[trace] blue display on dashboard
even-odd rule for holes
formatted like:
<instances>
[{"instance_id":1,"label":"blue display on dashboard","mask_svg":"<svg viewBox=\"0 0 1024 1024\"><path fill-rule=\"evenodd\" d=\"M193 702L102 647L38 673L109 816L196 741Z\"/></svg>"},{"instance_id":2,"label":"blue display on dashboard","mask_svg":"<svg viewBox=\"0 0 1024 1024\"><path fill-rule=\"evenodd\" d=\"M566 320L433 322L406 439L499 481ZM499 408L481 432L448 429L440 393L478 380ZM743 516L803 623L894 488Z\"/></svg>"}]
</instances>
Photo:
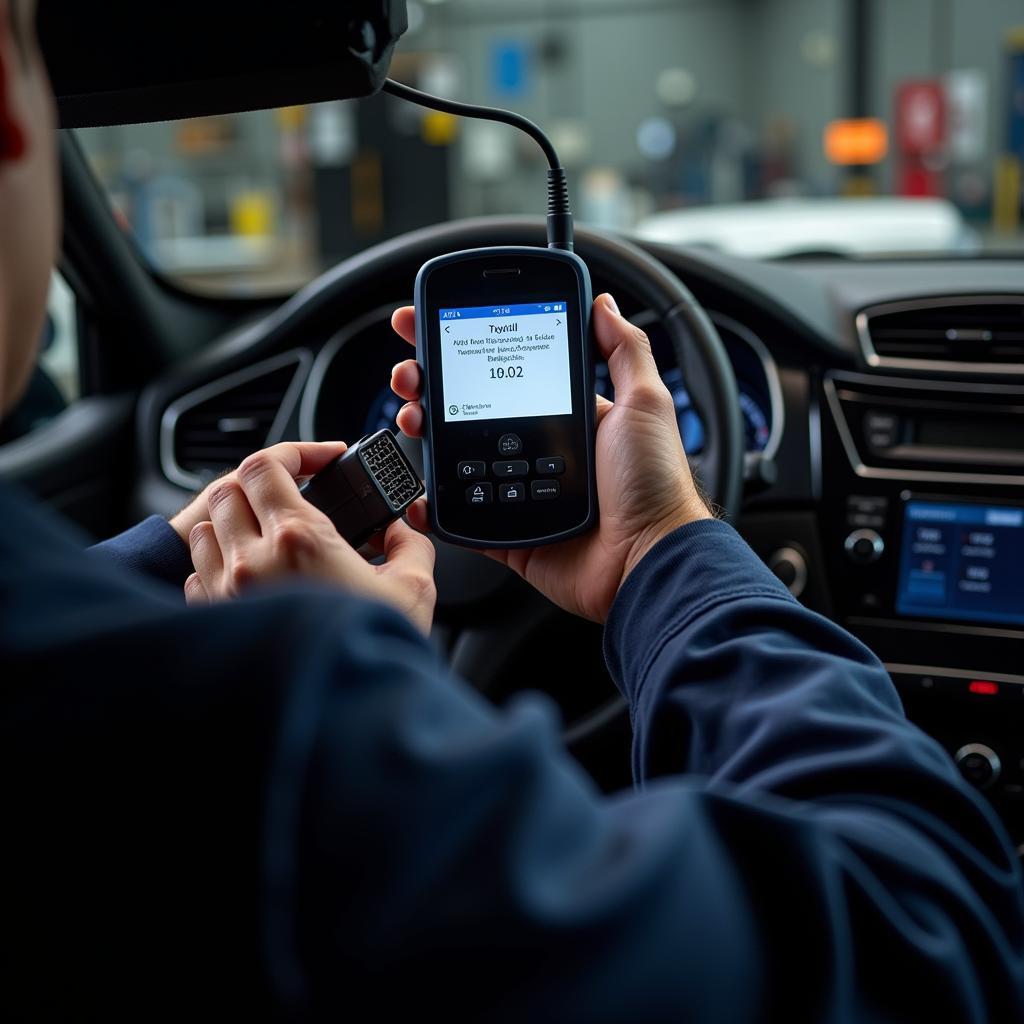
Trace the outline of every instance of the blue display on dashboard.
<instances>
[{"instance_id":1,"label":"blue display on dashboard","mask_svg":"<svg viewBox=\"0 0 1024 1024\"><path fill-rule=\"evenodd\" d=\"M1024 508L944 503L912 500L906 503L896 609L902 615L997 623L1024 624Z\"/></svg>"}]
</instances>

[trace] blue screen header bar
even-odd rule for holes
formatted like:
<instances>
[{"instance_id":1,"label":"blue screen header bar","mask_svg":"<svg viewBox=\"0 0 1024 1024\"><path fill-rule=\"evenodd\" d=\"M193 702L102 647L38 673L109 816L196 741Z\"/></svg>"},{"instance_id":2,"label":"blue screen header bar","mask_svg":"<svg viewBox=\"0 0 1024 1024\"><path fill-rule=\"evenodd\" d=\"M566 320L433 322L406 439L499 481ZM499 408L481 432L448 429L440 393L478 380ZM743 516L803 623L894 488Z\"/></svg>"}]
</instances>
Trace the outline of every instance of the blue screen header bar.
<instances>
[{"instance_id":1,"label":"blue screen header bar","mask_svg":"<svg viewBox=\"0 0 1024 1024\"><path fill-rule=\"evenodd\" d=\"M1024 509L1012 507L943 504L919 502L912 502L907 505L906 514L908 520L915 522L953 523L974 526L1019 528L1024 527Z\"/></svg>"},{"instance_id":2,"label":"blue screen header bar","mask_svg":"<svg viewBox=\"0 0 1024 1024\"><path fill-rule=\"evenodd\" d=\"M440 320L469 319L489 319L548 314L566 311L566 300L557 300L549 302L520 304L503 306L471 307L464 307L439 310Z\"/></svg>"}]
</instances>

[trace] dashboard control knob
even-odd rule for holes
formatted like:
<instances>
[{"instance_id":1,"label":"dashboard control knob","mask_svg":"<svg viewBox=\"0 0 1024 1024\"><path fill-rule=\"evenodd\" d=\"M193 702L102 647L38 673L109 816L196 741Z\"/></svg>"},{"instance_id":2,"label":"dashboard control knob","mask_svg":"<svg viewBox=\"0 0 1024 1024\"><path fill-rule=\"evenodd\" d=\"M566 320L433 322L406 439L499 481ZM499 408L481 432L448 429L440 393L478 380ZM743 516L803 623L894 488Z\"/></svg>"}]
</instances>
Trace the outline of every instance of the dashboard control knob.
<instances>
[{"instance_id":1,"label":"dashboard control knob","mask_svg":"<svg viewBox=\"0 0 1024 1024\"><path fill-rule=\"evenodd\" d=\"M808 568L806 560L802 552L792 547L784 547L775 551L767 561L767 565L774 574L787 588L793 596L799 598L806 588L808 577Z\"/></svg>"},{"instance_id":2,"label":"dashboard control knob","mask_svg":"<svg viewBox=\"0 0 1024 1024\"><path fill-rule=\"evenodd\" d=\"M846 538L844 544L845 551L850 559L856 562L864 564L875 562L881 556L885 549L885 545L881 536L875 531L871 529L859 529L850 533Z\"/></svg>"},{"instance_id":3,"label":"dashboard control knob","mask_svg":"<svg viewBox=\"0 0 1024 1024\"><path fill-rule=\"evenodd\" d=\"M987 790L998 780L1001 770L1001 762L996 752L985 744L971 743L963 746L955 753L954 759L964 778L980 790Z\"/></svg>"}]
</instances>

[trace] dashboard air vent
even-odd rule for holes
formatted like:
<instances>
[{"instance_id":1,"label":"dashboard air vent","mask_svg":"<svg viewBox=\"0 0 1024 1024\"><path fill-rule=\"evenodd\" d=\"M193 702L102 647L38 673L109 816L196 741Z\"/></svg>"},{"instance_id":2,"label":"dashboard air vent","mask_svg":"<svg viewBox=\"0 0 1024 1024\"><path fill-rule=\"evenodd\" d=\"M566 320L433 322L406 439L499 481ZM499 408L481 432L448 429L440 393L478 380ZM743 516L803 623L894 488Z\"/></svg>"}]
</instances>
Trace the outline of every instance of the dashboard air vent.
<instances>
[{"instance_id":1,"label":"dashboard air vent","mask_svg":"<svg viewBox=\"0 0 1024 1024\"><path fill-rule=\"evenodd\" d=\"M858 319L858 326L869 363L880 366L912 366L945 363L957 368L994 372L1024 372L1024 298L1004 297L937 303L926 302L898 304L866 311Z\"/></svg>"},{"instance_id":2,"label":"dashboard air vent","mask_svg":"<svg viewBox=\"0 0 1024 1024\"><path fill-rule=\"evenodd\" d=\"M191 487L201 485L226 469L235 466L249 454L276 441L295 403L297 386L301 385L310 354L296 351L285 354L211 383L177 400L167 411L164 418L163 450L165 474L177 483Z\"/></svg>"}]
</instances>

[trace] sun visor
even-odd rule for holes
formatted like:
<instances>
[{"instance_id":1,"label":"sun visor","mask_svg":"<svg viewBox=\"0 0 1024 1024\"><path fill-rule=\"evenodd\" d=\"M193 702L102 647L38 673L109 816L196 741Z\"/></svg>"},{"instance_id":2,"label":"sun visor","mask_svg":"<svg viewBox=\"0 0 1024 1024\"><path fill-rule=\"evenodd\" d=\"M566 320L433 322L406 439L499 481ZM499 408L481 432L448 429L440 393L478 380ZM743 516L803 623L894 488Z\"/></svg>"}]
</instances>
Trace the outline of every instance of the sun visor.
<instances>
[{"instance_id":1,"label":"sun visor","mask_svg":"<svg viewBox=\"0 0 1024 1024\"><path fill-rule=\"evenodd\" d=\"M61 127L82 127L156 121L358 97L378 92L386 76L394 47L407 25L406 0L289 0L281 2L227 4L178 0L174 4L40 0L38 11L39 33L57 101Z\"/></svg>"}]
</instances>

